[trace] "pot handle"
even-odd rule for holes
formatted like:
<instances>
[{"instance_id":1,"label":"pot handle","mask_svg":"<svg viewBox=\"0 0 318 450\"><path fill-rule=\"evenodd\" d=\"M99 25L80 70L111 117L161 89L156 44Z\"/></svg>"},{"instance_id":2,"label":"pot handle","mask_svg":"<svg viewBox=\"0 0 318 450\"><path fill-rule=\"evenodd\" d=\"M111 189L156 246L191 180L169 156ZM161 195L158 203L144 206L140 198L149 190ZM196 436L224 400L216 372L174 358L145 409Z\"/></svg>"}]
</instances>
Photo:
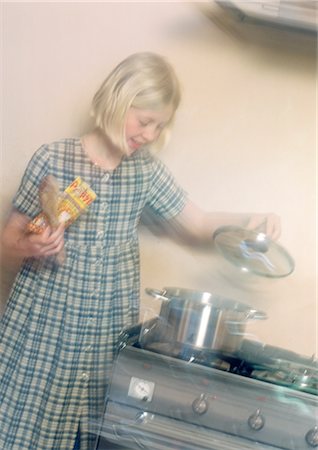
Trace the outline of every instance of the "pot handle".
<instances>
[{"instance_id":1,"label":"pot handle","mask_svg":"<svg viewBox=\"0 0 318 450\"><path fill-rule=\"evenodd\" d=\"M165 301L169 301L170 300L169 298L165 296L166 292L165 290L161 290L161 291L157 289L147 288L146 287L145 292L156 299L157 299Z\"/></svg>"},{"instance_id":2,"label":"pot handle","mask_svg":"<svg viewBox=\"0 0 318 450\"><path fill-rule=\"evenodd\" d=\"M262 311L252 309L247 312L246 317L247 320L264 320L268 319L268 317L266 313Z\"/></svg>"}]
</instances>

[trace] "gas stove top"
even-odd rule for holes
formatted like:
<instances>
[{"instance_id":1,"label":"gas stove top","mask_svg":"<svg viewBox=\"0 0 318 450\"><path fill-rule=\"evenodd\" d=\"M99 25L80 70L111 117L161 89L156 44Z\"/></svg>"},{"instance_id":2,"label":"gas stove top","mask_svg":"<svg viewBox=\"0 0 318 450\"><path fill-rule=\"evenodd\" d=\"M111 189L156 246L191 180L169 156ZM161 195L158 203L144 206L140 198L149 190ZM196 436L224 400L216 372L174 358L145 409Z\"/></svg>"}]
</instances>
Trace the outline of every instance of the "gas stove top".
<instances>
[{"instance_id":1,"label":"gas stove top","mask_svg":"<svg viewBox=\"0 0 318 450\"><path fill-rule=\"evenodd\" d=\"M175 343L144 339L144 324L129 329L122 335L107 396L105 413L101 423L95 425L95 433L123 449L166 450L250 450L276 449L299 450L318 448L317 361L285 350L245 340L236 354L197 349ZM115 447L97 447L98 450Z\"/></svg>"},{"instance_id":2,"label":"gas stove top","mask_svg":"<svg viewBox=\"0 0 318 450\"><path fill-rule=\"evenodd\" d=\"M219 351L196 349L186 345L168 342L159 343L155 342L144 347L146 349L161 354L184 360L188 362L229 372L278 385L284 386L301 391L317 395L318 389L318 369L317 362L314 358L302 357L291 352L281 349L269 346L262 345L258 342L244 340L239 350L231 353ZM135 346L140 348L138 341Z\"/></svg>"}]
</instances>

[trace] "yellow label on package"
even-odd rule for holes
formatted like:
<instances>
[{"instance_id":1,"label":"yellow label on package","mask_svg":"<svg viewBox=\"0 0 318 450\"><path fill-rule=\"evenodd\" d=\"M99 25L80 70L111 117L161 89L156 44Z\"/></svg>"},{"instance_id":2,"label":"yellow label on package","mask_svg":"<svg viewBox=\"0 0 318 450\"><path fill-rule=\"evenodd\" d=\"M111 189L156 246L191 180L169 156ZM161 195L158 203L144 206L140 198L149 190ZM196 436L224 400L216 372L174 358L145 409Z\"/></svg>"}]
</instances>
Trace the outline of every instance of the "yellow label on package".
<instances>
[{"instance_id":1,"label":"yellow label on package","mask_svg":"<svg viewBox=\"0 0 318 450\"><path fill-rule=\"evenodd\" d=\"M95 200L96 196L95 192L90 188L88 184L83 181L80 177L77 177L65 190L63 195L59 203L58 208L59 221L65 223L65 226L67 226L74 222L79 215Z\"/></svg>"},{"instance_id":2,"label":"yellow label on package","mask_svg":"<svg viewBox=\"0 0 318 450\"><path fill-rule=\"evenodd\" d=\"M65 189L58 202L58 219L60 223L64 223L65 227L67 227L76 220L81 213L96 199L96 195L89 185L83 181L79 176ZM50 224L45 214L42 212L31 221L28 225L28 231L36 233L40 233Z\"/></svg>"},{"instance_id":3,"label":"yellow label on package","mask_svg":"<svg viewBox=\"0 0 318 450\"><path fill-rule=\"evenodd\" d=\"M90 188L88 184L83 181L79 176L65 189L65 193L70 195L72 199L79 205L80 209L84 209L91 203L95 200L96 196L95 192Z\"/></svg>"}]
</instances>

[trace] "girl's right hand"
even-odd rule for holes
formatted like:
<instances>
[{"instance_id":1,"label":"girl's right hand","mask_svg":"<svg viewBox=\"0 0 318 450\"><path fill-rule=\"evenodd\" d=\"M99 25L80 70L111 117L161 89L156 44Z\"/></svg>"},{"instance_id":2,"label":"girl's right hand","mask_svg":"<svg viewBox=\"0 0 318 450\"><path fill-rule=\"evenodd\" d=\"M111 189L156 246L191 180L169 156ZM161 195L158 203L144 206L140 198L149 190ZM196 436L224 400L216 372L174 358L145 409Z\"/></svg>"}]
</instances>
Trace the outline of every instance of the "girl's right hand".
<instances>
[{"instance_id":1,"label":"girl's right hand","mask_svg":"<svg viewBox=\"0 0 318 450\"><path fill-rule=\"evenodd\" d=\"M6 255L19 258L32 257L38 258L45 257L57 254L63 249L64 243L64 226L62 223L55 231L48 227L44 230L42 234L34 234L27 232L27 225L30 221L29 217L15 210L11 214L6 225L2 233L2 245L4 252Z\"/></svg>"},{"instance_id":2,"label":"girl's right hand","mask_svg":"<svg viewBox=\"0 0 318 450\"><path fill-rule=\"evenodd\" d=\"M64 245L64 227L62 223L57 229L52 231L51 227L47 227L41 234L33 234L28 233L21 237L18 242L18 246L20 241L21 250L23 250L30 256L38 258L42 257L46 257L57 254L63 249Z\"/></svg>"}]
</instances>

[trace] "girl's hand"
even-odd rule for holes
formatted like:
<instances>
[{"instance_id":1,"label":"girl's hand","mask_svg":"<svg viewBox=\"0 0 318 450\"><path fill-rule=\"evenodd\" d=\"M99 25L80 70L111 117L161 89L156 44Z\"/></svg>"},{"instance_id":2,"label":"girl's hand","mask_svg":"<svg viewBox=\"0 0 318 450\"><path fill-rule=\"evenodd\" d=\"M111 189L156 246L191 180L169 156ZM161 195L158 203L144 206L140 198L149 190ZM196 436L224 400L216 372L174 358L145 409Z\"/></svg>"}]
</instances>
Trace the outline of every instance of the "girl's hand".
<instances>
[{"instance_id":1,"label":"girl's hand","mask_svg":"<svg viewBox=\"0 0 318 450\"><path fill-rule=\"evenodd\" d=\"M57 229L53 230L49 227L44 230L42 234L34 234L27 232L27 226L31 219L29 217L14 210L11 214L3 230L1 238L2 249L7 256L17 258L34 257L36 258L45 257L57 254L63 249L64 243L64 226L62 223Z\"/></svg>"},{"instance_id":2,"label":"girl's hand","mask_svg":"<svg viewBox=\"0 0 318 450\"><path fill-rule=\"evenodd\" d=\"M52 231L50 227L47 227L40 235L36 234L27 234L23 237L20 238L20 243L21 247L25 249L26 253L30 256L37 257L45 257L57 254L63 249L64 245L64 226L61 224L56 230Z\"/></svg>"},{"instance_id":3,"label":"girl's hand","mask_svg":"<svg viewBox=\"0 0 318 450\"><path fill-rule=\"evenodd\" d=\"M273 240L277 240L280 236L281 232L281 221L279 216L275 214L271 213L263 214L254 214L250 216L246 229L258 230L263 232Z\"/></svg>"}]
</instances>

